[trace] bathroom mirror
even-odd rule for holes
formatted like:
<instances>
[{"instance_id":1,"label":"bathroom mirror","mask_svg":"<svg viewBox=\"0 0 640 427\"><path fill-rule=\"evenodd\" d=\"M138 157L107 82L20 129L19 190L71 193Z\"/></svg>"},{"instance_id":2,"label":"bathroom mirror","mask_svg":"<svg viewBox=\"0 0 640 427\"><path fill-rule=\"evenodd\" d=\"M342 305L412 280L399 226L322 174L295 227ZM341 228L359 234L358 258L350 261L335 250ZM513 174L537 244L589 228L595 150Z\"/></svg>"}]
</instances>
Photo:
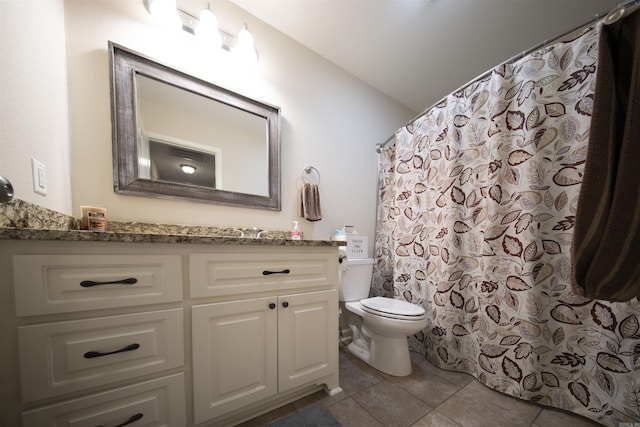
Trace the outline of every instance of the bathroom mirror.
<instances>
[{"instance_id":1,"label":"bathroom mirror","mask_svg":"<svg viewBox=\"0 0 640 427\"><path fill-rule=\"evenodd\" d=\"M251 99L156 62L110 41L109 48L111 87L114 192L122 194L149 197L189 200L263 209L280 210L280 108Z\"/></svg>"}]
</instances>

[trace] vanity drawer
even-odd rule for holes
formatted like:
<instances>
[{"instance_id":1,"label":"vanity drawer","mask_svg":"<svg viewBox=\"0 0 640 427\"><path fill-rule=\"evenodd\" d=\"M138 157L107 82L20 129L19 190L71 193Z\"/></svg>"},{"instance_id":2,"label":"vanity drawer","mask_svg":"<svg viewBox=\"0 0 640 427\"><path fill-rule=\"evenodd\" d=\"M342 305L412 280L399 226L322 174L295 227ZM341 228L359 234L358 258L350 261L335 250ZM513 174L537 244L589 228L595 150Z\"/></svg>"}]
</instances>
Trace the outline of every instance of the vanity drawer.
<instances>
[{"instance_id":1,"label":"vanity drawer","mask_svg":"<svg viewBox=\"0 0 640 427\"><path fill-rule=\"evenodd\" d=\"M142 425L164 426L168 427L186 425L184 373L171 376L76 399L22 413L23 427L40 427L44 426L57 427L111 426L122 425L131 420L138 420L131 423L132 426Z\"/></svg>"},{"instance_id":2,"label":"vanity drawer","mask_svg":"<svg viewBox=\"0 0 640 427\"><path fill-rule=\"evenodd\" d=\"M184 364L183 343L183 309L173 309L135 314L60 322L18 327L20 371L23 401L27 402L68 393L181 366Z\"/></svg>"},{"instance_id":3,"label":"vanity drawer","mask_svg":"<svg viewBox=\"0 0 640 427\"><path fill-rule=\"evenodd\" d=\"M278 291L314 287L328 287L337 286L337 255L330 251L320 251L313 253L268 253L263 253L197 253L189 255L190 291L192 298L217 296L250 294L258 292Z\"/></svg>"},{"instance_id":4,"label":"vanity drawer","mask_svg":"<svg viewBox=\"0 0 640 427\"><path fill-rule=\"evenodd\" d=\"M26 316L153 304L180 301L182 297L182 284L181 257L177 255L14 255L13 260L17 316ZM131 283L117 283L99 284L107 282L120 282L126 279Z\"/></svg>"}]
</instances>

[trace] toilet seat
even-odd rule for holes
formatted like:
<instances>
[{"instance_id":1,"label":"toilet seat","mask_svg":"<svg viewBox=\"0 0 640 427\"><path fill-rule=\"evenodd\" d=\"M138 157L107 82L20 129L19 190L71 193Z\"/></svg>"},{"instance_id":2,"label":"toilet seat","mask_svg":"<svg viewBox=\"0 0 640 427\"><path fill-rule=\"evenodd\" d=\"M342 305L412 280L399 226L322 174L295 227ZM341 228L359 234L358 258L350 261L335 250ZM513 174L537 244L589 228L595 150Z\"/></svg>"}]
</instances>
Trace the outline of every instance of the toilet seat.
<instances>
[{"instance_id":1,"label":"toilet seat","mask_svg":"<svg viewBox=\"0 0 640 427\"><path fill-rule=\"evenodd\" d=\"M372 314L395 319L404 320L411 320L418 321L423 319L427 316L425 310L420 306L404 301L390 298L380 297L374 297L361 300L360 304L363 310Z\"/></svg>"}]
</instances>

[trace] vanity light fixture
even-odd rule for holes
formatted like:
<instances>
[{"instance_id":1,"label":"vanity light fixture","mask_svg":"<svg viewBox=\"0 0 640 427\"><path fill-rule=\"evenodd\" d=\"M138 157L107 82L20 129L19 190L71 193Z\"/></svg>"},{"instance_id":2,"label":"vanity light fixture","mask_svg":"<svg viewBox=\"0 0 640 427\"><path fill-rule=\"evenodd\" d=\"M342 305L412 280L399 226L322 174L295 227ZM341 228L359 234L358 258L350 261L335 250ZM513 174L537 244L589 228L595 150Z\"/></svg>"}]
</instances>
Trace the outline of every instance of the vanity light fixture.
<instances>
[{"instance_id":1,"label":"vanity light fixture","mask_svg":"<svg viewBox=\"0 0 640 427\"><path fill-rule=\"evenodd\" d=\"M195 173L196 169L194 166L186 164L181 164L180 167L183 172L190 175L194 173Z\"/></svg>"},{"instance_id":2,"label":"vanity light fixture","mask_svg":"<svg viewBox=\"0 0 640 427\"><path fill-rule=\"evenodd\" d=\"M210 6L202 10L198 18L188 12L177 7L176 0L143 0L144 5L151 15L164 25L171 27L176 26L206 42L218 48L231 52L240 62L250 65L257 63L258 57L253 36L245 23L242 29L236 38L229 34L219 29L217 19Z\"/></svg>"}]
</instances>

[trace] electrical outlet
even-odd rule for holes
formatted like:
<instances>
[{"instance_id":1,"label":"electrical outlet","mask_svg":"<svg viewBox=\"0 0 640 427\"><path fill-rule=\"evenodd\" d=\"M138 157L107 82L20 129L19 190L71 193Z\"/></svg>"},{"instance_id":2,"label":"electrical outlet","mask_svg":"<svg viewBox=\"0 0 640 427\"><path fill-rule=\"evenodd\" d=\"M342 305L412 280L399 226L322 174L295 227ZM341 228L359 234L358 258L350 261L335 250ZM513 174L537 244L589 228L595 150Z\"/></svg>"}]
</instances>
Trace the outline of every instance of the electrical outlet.
<instances>
[{"instance_id":1,"label":"electrical outlet","mask_svg":"<svg viewBox=\"0 0 640 427\"><path fill-rule=\"evenodd\" d=\"M44 164L32 158L33 188L36 193L43 195L47 195L47 186L46 169Z\"/></svg>"}]
</instances>

